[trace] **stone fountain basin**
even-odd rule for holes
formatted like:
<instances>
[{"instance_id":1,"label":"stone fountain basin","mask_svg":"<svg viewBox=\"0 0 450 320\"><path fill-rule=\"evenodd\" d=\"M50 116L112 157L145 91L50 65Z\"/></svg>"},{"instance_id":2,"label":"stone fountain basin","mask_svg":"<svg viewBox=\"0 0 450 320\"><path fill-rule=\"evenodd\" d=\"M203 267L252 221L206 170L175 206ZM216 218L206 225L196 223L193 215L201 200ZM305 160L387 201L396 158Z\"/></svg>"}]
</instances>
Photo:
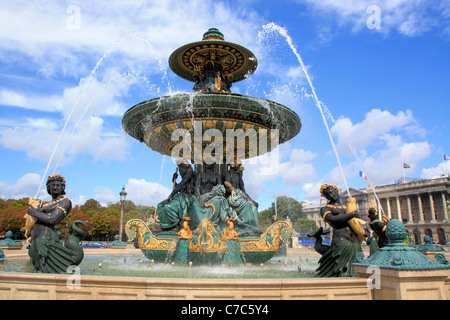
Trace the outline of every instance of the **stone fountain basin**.
<instances>
[{"instance_id":1,"label":"stone fountain basin","mask_svg":"<svg viewBox=\"0 0 450 320\"><path fill-rule=\"evenodd\" d=\"M192 150L194 150L194 139L202 136L207 129L216 129L222 133L222 138L226 140L227 130L237 130L242 129L244 133L249 133L246 144L245 153L237 156L241 159L248 158L268 152L278 145L291 139L298 134L301 129L301 120L295 112L284 106L273 101L231 93L180 93L172 95L156 98L138 104L128 110L123 116L122 125L125 131L137 140L143 142L153 150L165 155L174 156L172 150L181 140L172 141L172 133L178 129L185 129L191 134ZM203 138L203 148L211 142ZM265 151L260 148L260 142L264 144ZM224 155L226 154L225 143L224 144ZM250 137L251 133L257 137ZM273 129L278 129L278 133Z\"/></svg>"},{"instance_id":2,"label":"stone fountain basin","mask_svg":"<svg viewBox=\"0 0 450 320\"><path fill-rule=\"evenodd\" d=\"M25 271L0 272L0 299L44 299L59 300L76 299L80 300L133 299L186 299L190 300L201 299L253 300L258 299L268 300L287 299L359 299L372 300L372 291L367 286L367 280L362 278L320 279L310 277L319 257L307 256L300 262L298 256L274 258L271 264L234 267L223 266L214 270L210 268L212 272L209 276L191 277L196 272L209 267L205 266L196 269L185 266L172 266L165 264L157 264L149 266L149 261L141 253L113 256L110 264L104 261L102 271L98 270L97 260L87 252L83 264L80 278L69 275L45 274L36 274ZM105 274L108 268L121 269L123 266L137 273L160 269L160 275L152 277L136 273L134 277ZM265 276L247 274L245 279L236 275L241 272L250 273L255 271L266 272ZM306 270L305 279L296 269L299 262ZM173 273L185 272L185 278L175 278ZM82 271L88 268L94 268L97 265L97 270ZM306 268L306 257L310 266ZM126 256L127 262L122 261ZM294 260L293 264L288 262ZM283 259L289 263L284 263ZM143 262L139 263L140 258Z\"/></svg>"}]
</instances>

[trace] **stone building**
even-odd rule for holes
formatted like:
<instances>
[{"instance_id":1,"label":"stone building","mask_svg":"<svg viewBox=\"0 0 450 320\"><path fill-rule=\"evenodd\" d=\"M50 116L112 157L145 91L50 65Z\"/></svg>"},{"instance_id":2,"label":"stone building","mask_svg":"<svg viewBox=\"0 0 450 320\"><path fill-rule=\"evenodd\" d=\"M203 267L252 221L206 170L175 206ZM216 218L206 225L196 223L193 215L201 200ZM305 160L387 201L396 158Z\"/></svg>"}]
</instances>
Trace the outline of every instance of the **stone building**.
<instances>
[{"instance_id":1,"label":"stone building","mask_svg":"<svg viewBox=\"0 0 450 320\"><path fill-rule=\"evenodd\" d=\"M422 243L425 235L430 236L433 240L442 244L446 244L450 239L449 215L448 200L450 200L447 190L447 187L450 191L450 180L446 177L439 178L407 181L403 181L395 184L371 187L371 185L364 189L349 189L351 196L357 199L357 204L358 210L362 217L367 220L367 212L370 207L377 207L379 215L384 214L388 217L401 220L405 225L409 233L413 235L416 244ZM321 205L305 204L303 209L309 218L316 221L318 227L326 227L320 216L320 207L326 202L323 199ZM345 203L348 196L346 191L341 192L342 202Z\"/></svg>"}]
</instances>

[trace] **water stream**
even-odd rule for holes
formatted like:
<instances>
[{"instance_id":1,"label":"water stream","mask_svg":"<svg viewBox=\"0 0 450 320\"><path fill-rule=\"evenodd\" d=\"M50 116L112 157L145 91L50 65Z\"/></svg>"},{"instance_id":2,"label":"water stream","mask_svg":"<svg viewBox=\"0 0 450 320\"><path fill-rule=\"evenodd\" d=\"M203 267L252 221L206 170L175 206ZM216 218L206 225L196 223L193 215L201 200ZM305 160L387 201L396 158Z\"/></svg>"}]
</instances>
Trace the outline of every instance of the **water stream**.
<instances>
[{"instance_id":1,"label":"water stream","mask_svg":"<svg viewBox=\"0 0 450 320\"><path fill-rule=\"evenodd\" d=\"M296 57L305 75L314 97L315 103L320 112L330 140L333 149L335 154L342 177L344 183L349 197L350 199L351 197L346 179L340 159L326 118L324 112L323 107L318 97L314 86L301 56L298 52L291 38L288 34L286 29L272 22L267 24L263 26L263 31L259 33L258 38L261 38L268 34L273 33L277 33L285 38L286 41L292 51Z\"/></svg>"},{"instance_id":2,"label":"water stream","mask_svg":"<svg viewBox=\"0 0 450 320\"><path fill-rule=\"evenodd\" d=\"M96 75L96 73L99 68L103 63L116 49L120 44L127 40L137 40L150 48L150 51L154 54L155 58L157 55L150 42L146 39L140 36L136 33L132 33L125 35L112 44L104 53L102 57L98 60L96 64L88 76L80 80L79 85L81 87L75 100L71 107L64 124L60 132L46 167L43 174L38 188L36 192L35 199L37 199L41 190L44 181L47 177L49 170L66 130L75 110L77 109L82 95L85 91L88 84ZM164 70L163 65L160 59L157 59L159 65L161 70ZM84 115L87 111L90 105L90 102L85 107L83 114ZM55 172L59 163L59 159L55 169ZM79 121L82 119L80 117Z\"/></svg>"}]
</instances>

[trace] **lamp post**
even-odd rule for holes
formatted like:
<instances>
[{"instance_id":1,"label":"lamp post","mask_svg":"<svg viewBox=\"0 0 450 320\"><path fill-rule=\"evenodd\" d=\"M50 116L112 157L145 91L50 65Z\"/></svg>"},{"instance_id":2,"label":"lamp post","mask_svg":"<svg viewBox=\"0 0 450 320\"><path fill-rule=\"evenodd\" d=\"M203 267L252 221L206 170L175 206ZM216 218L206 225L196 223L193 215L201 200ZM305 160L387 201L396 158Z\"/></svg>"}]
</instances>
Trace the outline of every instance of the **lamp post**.
<instances>
[{"instance_id":1,"label":"lamp post","mask_svg":"<svg viewBox=\"0 0 450 320\"><path fill-rule=\"evenodd\" d=\"M120 193L121 210L120 219L119 236L119 241L122 241L123 219L123 211L124 205L126 198L127 193L126 192L124 187L123 187Z\"/></svg>"}]
</instances>

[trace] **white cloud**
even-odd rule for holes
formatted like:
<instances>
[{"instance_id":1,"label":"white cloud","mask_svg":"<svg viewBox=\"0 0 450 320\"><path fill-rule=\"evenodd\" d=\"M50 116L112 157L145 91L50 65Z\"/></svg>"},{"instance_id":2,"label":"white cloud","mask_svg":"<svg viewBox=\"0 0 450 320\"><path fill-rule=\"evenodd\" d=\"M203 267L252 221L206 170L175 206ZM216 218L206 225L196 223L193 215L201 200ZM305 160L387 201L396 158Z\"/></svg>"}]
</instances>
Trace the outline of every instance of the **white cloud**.
<instances>
[{"instance_id":1,"label":"white cloud","mask_svg":"<svg viewBox=\"0 0 450 320\"><path fill-rule=\"evenodd\" d=\"M317 13L327 15L329 25L330 21L339 26L350 24L353 31L357 32L365 29L371 31L367 27L367 21L374 12L367 9L371 6L377 6L380 11L380 30L374 30L384 33L388 33L394 30L406 36L417 36L425 33L436 27L445 29L449 25L445 15L448 11L450 7L450 2L435 4L439 1L419 0L342 0L338 1L332 0L296 0L300 3L306 3ZM327 19L322 19L325 23Z\"/></svg>"},{"instance_id":2,"label":"white cloud","mask_svg":"<svg viewBox=\"0 0 450 320\"><path fill-rule=\"evenodd\" d=\"M244 162L245 171L244 172L244 180L247 193L252 197L256 198L266 190L265 184L278 177L282 177L283 186L299 187L306 182L313 181L316 177L315 168L311 161L318 155L308 150L298 149L291 149L289 142L278 146L279 158L270 158L274 155L270 153L264 156L260 156L260 160L255 164L247 164ZM289 193L292 191L286 189L284 193ZM265 157L267 159L261 159Z\"/></svg>"},{"instance_id":3,"label":"white cloud","mask_svg":"<svg viewBox=\"0 0 450 320\"><path fill-rule=\"evenodd\" d=\"M62 72L79 75L86 71L86 53L102 54L110 47L114 52L128 57L128 63L133 63L161 59L165 60L175 48L186 42L199 40L199 33L213 27L226 28L227 39L239 38L241 43L252 43L252 34L256 27L253 21L258 20L257 14L248 10L239 11L222 3L206 2L198 0L174 1L163 0L145 1L115 1L113 5L108 1L96 1L77 5L80 16L74 18L75 11L68 12L69 4L58 1L51 1L46 5L39 3L18 0L13 3L4 3L0 9L0 36L3 50L16 50L32 57L34 62L47 74L52 75ZM79 18L79 24L71 28L70 23L75 18Z\"/></svg>"},{"instance_id":4,"label":"white cloud","mask_svg":"<svg viewBox=\"0 0 450 320\"><path fill-rule=\"evenodd\" d=\"M41 180L41 176L38 174L32 173L28 173L18 179L18 181L12 184L0 181L0 198L7 199L20 199L26 197L34 196L38 190Z\"/></svg>"},{"instance_id":5,"label":"white cloud","mask_svg":"<svg viewBox=\"0 0 450 320\"><path fill-rule=\"evenodd\" d=\"M386 184L391 183L403 177L403 163L409 164L411 168L405 170L406 177L414 177L417 175L417 171L420 162L429 156L431 152L431 145L427 142L404 142L401 136L396 136L387 134L382 137L386 144L386 149L376 152L372 155L363 159L363 165L365 169L365 172L375 184Z\"/></svg>"},{"instance_id":6,"label":"white cloud","mask_svg":"<svg viewBox=\"0 0 450 320\"><path fill-rule=\"evenodd\" d=\"M125 187L127 192L127 199L132 201L136 204L151 206L156 206L160 202L168 197L171 191L166 187L158 183L153 182L149 182L144 179L129 179Z\"/></svg>"},{"instance_id":7,"label":"white cloud","mask_svg":"<svg viewBox=\"0 0 450 320\"><path fill-rule=\"evenodd\" d=\"M442 177L444 175L448 175L450 172L450 166L449 161L444 161L440 163L435 167L427 168L423 168L421 172L420 177L424 179L430 179L438 177Z\"/></svg>"},{"instance_id":8,"label":"white cloud","mask_svg":"<svg viewBox=\"0 0 450 320\"><path fill-rule=\"evenodd\" d=\"M119 131L120 127L112 129L105 125L105 116L120 117L129 106L122 102L130 93L133 86L144 84L160 93L158 88L146 76L158 77L159 83L166 74L168 56L172 51L186 42L200 40L203 32L212 27L217 27L226 33L226 40L253 45L258 26L258 15L249 10L237 11L233 7L220 3L208 3L198 0L189 0L184 2L160 0L143 2L117 1L113 5L108 1L98 1L79 6L79 28L69 28L68 23L73 17L74 11L67 11L69 5L56 1L50 1L45 6L40 3L19 0L13 4L4 3L0 9L0 58L28 68L34 73L57 79L60 84L70 79L81 79L78 85L67 87L58 93L33 93L31 87L24 91L7 88L0 90L0 104L47 112L60 112L64 118L55 120L54 113L47 118L28 118L25 124L15 120L1 119L0 142L6 148L27 152L27 156L45 161L49 159L65 121L70 118L62 144L70 143L70 148L64 148L65 156L62 162L75 158L80 153L90 154L95 159L124 159L128 146L125 138ZM10 52L16 53L11 57Z\"/></svg>"},{"instance_id":9,"label":"white cloud","mask_svg":"<svg viewBox=\"0 0 450 320\"><path fill-rule=\"evenodd\" d=\"M108 203L114 203L118 201L119 200L115 193L110 188L102 186L101 186L94 188L95 194L95 195L94 199L101 203L103 207L104 206L107 206Z\"/></svg>"},{"instance_id":10,"label":"white cloud","mask_svg":"<svg viewBox=\"0 0 450 320\"><path fill-rule=\"evenodd\" d=\"M126 137L120 133L112 134L106 134L104 126L104 119L96 117L91 117L85 120L75 129L71 128L67 129L61 139L59 140L62 130L63 129L50 124L55 122L49 119L38 119L30 122L34 123L34 127L29 126L27 123L23 126L0 128L0 143L5 147L12 150L23 151L31 158L47 163L55 149L57 147L53 161L53 165L64 164L69 160L73 160L80 154L90 154L94 160L109 160L107 159L121 160L125 159L127 155L129 146ZM46 127L42 125L47 123L51 123Z\"/></svg>"},{"instance_id":11,"label":"white cloud","mask_svg":"<svg viewBox=\"0 0 450 320\"><path fill-rule=\"evenodd\" d=\"M408 110L404 112L400 111L395 116L388 111L383 111L379 109L373 109L367 113L363 121L359 123L353 124L351 119L346 117L337 120L333 125L331 129L332 134L337 137L337 141L336 145L339 153L351 154L349 144L358 150L363 150L374 143L376 144L380 136L393 130L401 129L408 125L416 125L416 122L413 116L412 111Z\"/></svg>"},{"instance_id":12,"label":"white cloud","mask_svg":"<svg viewBox=\"0 0 450 320\"><path fill-rule=\"evenodd\" d=\"M44 96L33 94L28 94L26 95L22 93L7 89L0 90L0 105L12 106L35 110L43 111L48 112L61 111L63 106L62 105L62 99L55 95L48 96Z\"/></svg>"}]
</instances>

